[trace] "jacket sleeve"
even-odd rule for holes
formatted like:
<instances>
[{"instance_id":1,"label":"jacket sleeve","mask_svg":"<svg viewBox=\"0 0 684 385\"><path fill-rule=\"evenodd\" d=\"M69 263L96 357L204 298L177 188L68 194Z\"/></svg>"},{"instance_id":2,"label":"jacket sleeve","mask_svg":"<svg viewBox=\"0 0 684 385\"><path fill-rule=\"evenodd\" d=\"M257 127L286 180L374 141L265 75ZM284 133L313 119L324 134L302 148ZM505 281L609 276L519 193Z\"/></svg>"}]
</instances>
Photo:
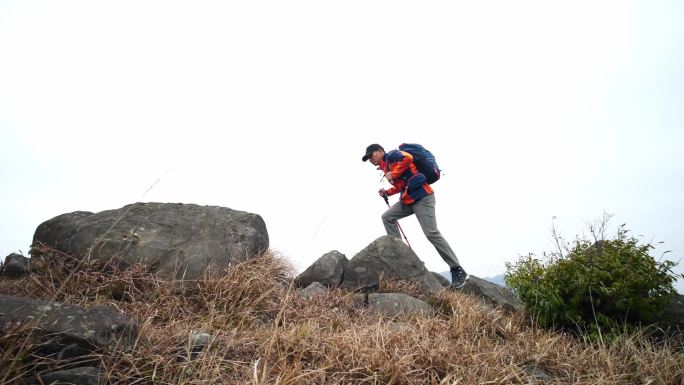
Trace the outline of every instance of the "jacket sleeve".
<instances>
[{"instance_id":1,"label":"jacket sleeve","mask_svg":"<svg viewBox=\"0 0 684 385\"><path fill-rule=\"evenodd\" d=\"M393 151L390 157L390 169L391 175L393 180L397 180L408 170L410 166L413 161L413 156L407 152L399 151Z\"/></svg>"},{"instance_id":2,"label":"jacket sleeve","mask_svg":"<svg viewBox=\"0 0 684 385\"><path fill-rule=\"evenodd\" d=\"M400 179L401 175L408 170L410 166L413 161L413 158L411 154L401 151L398 152L403 156L396 163L392 163L392 166L390 170L393 180Z\"/></svg>"}]
</instances>

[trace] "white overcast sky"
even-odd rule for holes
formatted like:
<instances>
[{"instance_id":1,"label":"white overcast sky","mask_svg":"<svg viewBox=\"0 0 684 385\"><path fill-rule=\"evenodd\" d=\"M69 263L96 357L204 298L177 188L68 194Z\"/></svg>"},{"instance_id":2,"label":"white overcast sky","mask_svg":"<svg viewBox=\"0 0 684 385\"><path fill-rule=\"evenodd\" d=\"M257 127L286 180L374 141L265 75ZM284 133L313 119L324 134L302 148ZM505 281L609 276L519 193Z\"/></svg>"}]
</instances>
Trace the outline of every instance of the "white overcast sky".
<instances>
[{"instance_id":1,"label":"white overcast sky","mask_svg":"<svg viewBox=\"0 0 684 385\"><path fill-rule=\"evenodd\" d=\"M421 142L436 154L445 176L436 184L438 224L468 272L479 276L498 275L520 255L552 250L550 227L554 216L564 236L571 239L605 212L613 214L612 227L623 223L645 241L665 241L652 254L679 260L684 253L684 2L678 1L312 1L0 1L0 253L27 252L37 224L62 213L81 210L96 212L139 201L177 202L224 206L264 216L272 245L301 271L326 252L337 249L350 258L384 232L380 217L386 207L377 194L381 174L360 160L366 146L374 141L390 149L403 142ZM431 270L444 272L448 268L423 236L414 217L401 222L416 252Z\"/></svg>"}]
</instances>

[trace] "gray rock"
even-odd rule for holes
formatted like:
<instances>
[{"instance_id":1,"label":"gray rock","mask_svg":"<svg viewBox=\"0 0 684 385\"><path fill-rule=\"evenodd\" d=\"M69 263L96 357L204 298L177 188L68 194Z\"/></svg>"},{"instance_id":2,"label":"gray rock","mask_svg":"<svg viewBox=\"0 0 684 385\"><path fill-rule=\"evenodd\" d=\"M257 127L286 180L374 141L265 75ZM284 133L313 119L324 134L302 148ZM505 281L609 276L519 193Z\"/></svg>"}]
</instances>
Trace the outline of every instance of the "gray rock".
<instances>
[{"instance_id":1,"label":"gray rock","mask_svg":"<svg viewBox=\"0 0 684 385\"><path fill-rule=\"evenodd\" d=\"M348 260L345 255L337 251L331 251L321 257L297 277L297 283L302 287L306 287L315 282L318 282L327 287L335 287L339 286L342 280L344 269L348 262Z\"/></svg>"},{"instance_id":2,"label":"gray rock","mask_svg":"<svg viewBox=\"0 0 684 385\"><path fill-rule=\"evenodd\" d=\"M187 204L157 203L135 203L119 209L96 213L76 212L60 215L39 225L34 236L34 245L41 243L77 258L87 257L101 261L113 259L123 266L135 263L143 263L161 278L194 279L199 277L205 272L221 272L232 262L242 261L266 251L269 245L267 230L263 219L258 215L222 207ZM31 254L39 253L35 247Z\"/></svg>"},{"instance_id":3,"label":"gray rock","mask_svg":"<svg viewBox=\"0 0 684 385\"><path fill-rule=\"evenodd\" d=\"M45 354L56 354L57 358L64 359L78 357L85 355L97 348L110 347L129 348L135 340L137 333L137 327L136 323L114 309L104 306L97 306L89 308L39 300L7 296L0 296L0 334L18 327L28 327L38 337L45 336L47 340L41 347L41 352Z\"/></svg>"},{"instance_id":4,"label":"gray rock","mask_svg":"<svg viewBox=\"0 0 684 385\"><path fill-rule=\"evenodd\" d=\"M389 316L394 316L402 314L410 315L413 314L420 314L428 316L433 316L435 312L434 308L424 301L415 298L406 294L400 293L372 293L368 295L368 307L378 313Z\"/></svg>"},{"instance_id":5,"label":"gray rock","mask_svg":"<svg viewBox=\"0 0 684 385\"><path fill-rule=\"evenodd\" d=\"M543 370L536 366L525 366L523 369L533 385L539 382L545 383L552 380L552 377Z\"/></svg>"},{"instance_id":6,"label":"gray rock","mask_svg":"<svg viewBox=\"0 0 684 385\"><path fill-rule=\"evenodd\" d=\"M204 331L191 331L188 335L187 339L180 344L175 350L175 353L177 361L187 361L196 359L216 338L216 337Z\"/></svg>"},{"instance_id":7,"label":"gray rock","mask_svg":"<svg viewBox=\"0 0 684 385\"><path fill-rule=\"evenodd\" d=\"M201 331L197 331L199 332L194 332L189 335L188 344L191 358L194 359L213 341L214 337L208 333Z\"/></svg>"},{"instance_id":8,"label":"gray rock","mask_svg":"<svg viewBox=\"0 0 684 385\"><path fill-rule=\"evenodd\" d=\"M441 274L436 272L431 272L431 273L437 280L442 286L442 287L446 288L450 287L450 280L445 277Z\"/></svg>"},{"instance_id":9,"label":"gray rock","mask_svg":"<svg viewBox=\"0 0 684 385\"><path fill-rule=\"evenodd\" d=\"M524 309L524 304L508 289L492 283L472 275L470 277L463 288L461 289L463 292L478 296L486 300L495 306L499 306L508 311L519 311Z\"/></svg>"},{"instance_id":10,"label":"gray rock","mask_svg":"<svg viewBox=\"0 0 684 385\"><path fill-rule=\"evenodd\" d=\"M30 263L30 259L22 255L16 253L12 253L6 257L4 262L3 269L3 274L9 276L20 276L29 274L31 270Z\"/></svg>"},{"instance_id":11,"label":"gray rock","mask_svg":"<svg viewBox=\"0 0 684 385\"><path fill-rule=\"evenodd\" d=\"M311 299L311 298L327 294L329 290L323 285L318 282L314 282L306 287L306 288L301 290L298 294L299 297L306 299Z\"/></svg>"},{"instance_id":12,"label":"gray rock","mask_svg":"<svg viewBox=\"0 0 684 385\"><path fill-rule=\"evenodd\" d=\"M387 236L383 236L374 241L352 258L345 268L342 287L349 290L361 290L368 291L378 287L381 273L385 279L400 280L413 280L417 282L427 291L437 291L443 288L435 277L426 269L423 263L411 249L400 240Z\"/></svg>"},{"instance_id":13,"label":"gray rock","mask_svg":"<svg viewBox=\"0 0 684 385\"><path fill-rule=\"evenodd\" d=\"M40 377L42 384L61 385L65 385L69 384L74 385L95 385L102 383L99 369L94 367L80 367L77 368L52 372L40 375Z\"/></svg>"},{"instance_id":14,"label":"gray rock","mask_svg":"<svg viewBox=\"0 0 684 385\"><path fill-rule=\"evenodd\" d=\"M199 332L194 332L189 335L189 343L192 348L198 347L204 347L208 345L212 339L212 336L206 332L198 331Z\"/></svg>"}]
</instances>

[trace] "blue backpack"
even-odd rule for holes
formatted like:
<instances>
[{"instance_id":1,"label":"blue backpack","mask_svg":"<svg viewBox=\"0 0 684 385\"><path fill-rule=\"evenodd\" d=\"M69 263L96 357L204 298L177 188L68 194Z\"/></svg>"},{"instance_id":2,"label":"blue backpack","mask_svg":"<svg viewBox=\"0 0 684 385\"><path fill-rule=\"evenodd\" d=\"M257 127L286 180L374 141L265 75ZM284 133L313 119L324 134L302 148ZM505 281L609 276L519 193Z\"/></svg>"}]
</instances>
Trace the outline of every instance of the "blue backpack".
<instances>
[{"instance_id":1,"label":"blue backpack","mask_svg":"<svg viewBox=\"0 0 684 385\"><path fill-rule=\"evenodd\" d=\"M440 170L437 164L435 156L429 151L419 144L409 144L405 143L398 146L399 150L410 153L413 157L413 162L419 172L425 175L427 179L427 183L431 184L440 179Z\"/></svg>"}]
</instances>

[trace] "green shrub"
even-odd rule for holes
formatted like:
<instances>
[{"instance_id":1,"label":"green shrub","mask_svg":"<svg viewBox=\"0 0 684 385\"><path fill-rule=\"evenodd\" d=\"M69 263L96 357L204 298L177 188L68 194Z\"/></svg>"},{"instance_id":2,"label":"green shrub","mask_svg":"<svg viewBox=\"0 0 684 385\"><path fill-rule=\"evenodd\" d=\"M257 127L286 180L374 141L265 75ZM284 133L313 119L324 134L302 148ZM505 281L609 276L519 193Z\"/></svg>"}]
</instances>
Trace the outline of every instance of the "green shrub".
<instances>
[{"instance_id":1,"label":"green shrub","mask_svg":"<svg viewBox=\"0 0 684 385\"><path fill-rule=\"evenodd\" d=\"M651 322L662 312L676 292L673 284L680 275L673 273L674 261L657 262L649 253L655 247L649 243L643 244L629 234L623 225L619 227L615 239L606 240L602 237L608 217L604 217L598 237L595 228L591 227L594 240L577 238L571 245L564 242L554 229L553 234L559 248L558 252L545 255L544 260L536 259L533 254L522 257L514 264L507 263L506 283L522 300L536 320L543 326L583 331L595 336L602 334L616 334L640 324Z\"/></svg>"}]
</instances>

